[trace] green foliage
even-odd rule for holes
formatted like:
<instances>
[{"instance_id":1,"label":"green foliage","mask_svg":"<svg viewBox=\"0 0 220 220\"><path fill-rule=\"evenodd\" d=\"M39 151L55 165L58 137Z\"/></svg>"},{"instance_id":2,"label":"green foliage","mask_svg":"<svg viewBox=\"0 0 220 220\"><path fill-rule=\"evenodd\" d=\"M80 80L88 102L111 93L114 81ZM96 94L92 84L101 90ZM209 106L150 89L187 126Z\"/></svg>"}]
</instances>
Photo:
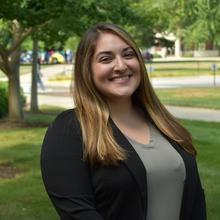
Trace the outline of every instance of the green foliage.
<instances>
[{"instance_id":1,"label":"green foliage","mask_svg":"<svg viewBox=\"0 0 220 220\"><path fill-rule=\"evenodd\" d=\"M45 42L45 47L50 48L54 47L58 48L64 45L67 39L71 38L73 36L81 36L84 31L89 27L99 22L112 22L123 26L132 30L133 36L139 41L139 45L149 45L153 40L153 25L156 19L155 12L146 5L144 8L144 2L134 2L130 0L111 0L113 1L105 0L102 1L90 0L75 1L71 0L62 1L54 0L56 1L44 0L33 1L27 0L19 1L17 0L12 3L8 0L3 0L4 7L0 8L0 17L6 26L5 31L1 32L2 35L0 39L8 41L1 45L10 44L12 36L10 30L12 26L11 20L16 19L24 29L30 27L37 28L33 36L39 40ZM31 45L29 39L22 46L29 49ZM0 30L3 30L1 26L3 26L0 23Z\"/></svg>"},{"instance_id":2,"label":"green foliage","mask_svg":"<svg viewBox=\"0 0 220 220\"><path fill-rule=\"evenodd\" d=\"M29 37L22 43L21 48L21 50L24 51L28 51L32 50L33 44L31 37Z\"/></svg>"},{"instance_id":3,"label":"green foliage","mask_svg":"<svg viewBox=\"0 0 220 220\"><path fill-rule=\"evenodd\" d=\"M8 99L7 84L5 83L0 82L0 118L2 118L8 114Z\"/></svg>"},{"instance_id":4,"label":"green foliage","mask_svg":"<svg viewBox=\"0 0 220 220\"><path fill-rule=\"evenodd\" d=\"M147 14L149 10L150 13L154 12L154 19L153 28L155 32L172 32L189 46L192 47L192 45L197 47L201 43L211 42L218 48L220 45L220 7L219 0L156 0L158 1L150 0L140 0L137 4L141 6L142 10L145 9Z\"/></svg>"},{"instance_id":5,"label":"green foliage","mask_svg":"<svg viewBox=\"0 0 220 220\"><path fill-rule=\"evenodd\" d=\"M2 0L0 10L0 45L3 48L9 48L12 43L13 34L12 30L15 24L14 20L20 25L20 29L23 34L30 28L34 28L34 32L38 32L34 35L38 35L40 26L42 29L42 26L51 23L52 20L56 20L62 13L65 5L62 1L56 0L52 1L48 0L25 0L21 1L17 0L13 1L7 0ZM17 36L22 37L22 35L18 36L20 35ZM29 49L29 44L28 47Z\"/></svg>"},{"instance_id":6,"label":"green foliage","mask_svg":"<svg viewBox=\"0 0 220 220\"><path fill-rule=\"evenodd\" d=\"M73 49L71 50L76 51L78 43L79 43L79 37L77 36L73 36L69 38L68 39L65 43L65 49Z\"/></svg>"},{"instance_id":7,"label":"green foliage","mask_svg":"<svg viewBox=\"0 0 220 220\"><path fill-rule=\"evenodd\" d=\"M46 21L56 17L59 16L63 9L64 5L62 1L56 0L51 1L49 0L13 0L14 1L6 0L1 0L0 17L0 18L4 18L6 20L11 21L15 19L19 21L19 23L21 23L23 27L31 27L36 26L45 22Z\"/></svg>"},{"instance_id":8,"label":"green foliage","mask_svg":"<svg viewBox=\"0 0 220 220\"><path fill-rule=\"evenodd\" d=\"M20 95L22 107L24 107L26 103L26 97L22 88L23 87L20 87L20 91L21 97Z\"/></svg>"},{"instance_id":9,"label":"green foliage","mask_svg":"<svg viewBox=\"0 0 220 220\"><path fill-rule=\"evenodd\" d=\"M208 41L213 43L216 46L220 46L220 5L218 0L197 0L194 9L195 18L193 23L189 26L187 31L186 32L186 37L185 41L188 43L195 43L198 45L199 43L203 43Z\"/></svg>"},{"instance_id":10,"label":"green foliage","mask_svg":"<svg viewBox=\"0 0 220 220\"><path fill-rule=\"evenodd\" d=\"M0 82L0 118L2 118L8 115L8 101L9 103L8 96L8 87L7 83L4 83ZM20 88L21 98L22 107L23 106L25 106L26 102L26 96L25 96L22 88Z\"/></svg>"},{"instance_id":11,"label":"green foliage","mask_svg":"<svg viewBox=\"0 0 220 220\"><path fill-rule=\"evenodd\" d=\"M62 13L58 16L54 20L43 27L39 29L38 35L38 39L44 41L47 47L51 47L58 44L63 45L66 40L71 38L72 44L74 40L78 41L77 37L81 36L83 32L91 26L97 23L102 22L106 22L118 24L131 29L134 37L139 40L140 43L145 45L152 41L153 31L152 25L154 21L152 14L149 10L144 10L142 6L138 3L134 3L130 0L120 0L122 1L114 0L111 1L107 0L98 1L96 0L83 0L81 1L64 1L64 5ZM68 44L71 42L68 40Z\"/></svg>"},{"instance_id":12,"label":"green foliage","mask_svg":"<svg viewBox=\"0 0 220 220\"><path fill-rule=\"evenodd\" d=\"M158 11L157 13L159 17L157 24L159 28L160 26L160 30L169 31L173 32L172 31L176 32L177 29L183 29L188 26L191 22L193 20L194 16L193 9L194 11L194 5L197 0L189 0L191 1L185 0L160 0L156 1L152 1L152 7L153 7Z\"/></svg>"},{"instance_id":13,"label":"green foliage","mask_svg":"<svg viewBox=\"0 0 220 220\"><path fill-rule=\"evenodd\" d=\"M4 21L4 20L0 18L0 45L3 45L6 49L9 45L11 37L10 28L10 22Z\"/></svg>"},{"instance_id":14,"label":"green foliage","mask_svg":"<svg viewBox=\"0 0 220 220\"><path fill-rule=\"evenodd\" d=\"M10 85L16 87L9 92L10 96L14 96L16 100L16 104L20 102L19 85L14 82L19 76L19 67L20 51L22 42L30 36L37 38L39 34L39 28L47 25L50 23L62 14L65 5L63 1L57 0L49 1L51 0L13 0L15 1L7 0L2 0L0 10L0 69L11 79L13 79L8 82L12 84ZM17 104L13 109L11 105L9 109L11 119L19 121L22 120L22 111L21 106ZM10 101L9 105L13 104Z\"/></svg>"},{"instance_id":15,"label":"green foliage","mask_svg":"<svg viewBox=\"0 0 220 220\"><path fill-rule=\"evenodd\" d=\"M139 1L141 2L136 2L132 4L131 5L131 9L132 7L133 15L129 18L133 21L132 22L128 22L125 26L125 27L128 31L134 38L139 47L145 48L149 47L154 44L155 27L156 21L158 17L156 11L143 1Z\"/></svg>"}]
</instances>

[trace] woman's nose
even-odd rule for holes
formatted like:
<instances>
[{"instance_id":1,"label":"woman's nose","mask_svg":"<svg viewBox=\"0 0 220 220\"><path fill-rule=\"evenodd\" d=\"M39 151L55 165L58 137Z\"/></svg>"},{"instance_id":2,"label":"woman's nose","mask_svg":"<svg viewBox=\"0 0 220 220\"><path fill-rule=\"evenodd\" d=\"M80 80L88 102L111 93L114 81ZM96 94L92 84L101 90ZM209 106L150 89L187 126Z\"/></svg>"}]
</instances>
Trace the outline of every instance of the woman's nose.
<instances>
[{"instance_id":1,"label":"woman's nose","mask_svg":"<svg viewBox=\"0 0 220 220\"><path fill-rule=\"evenodd\" d=\"M116 71L123 72L127 69L127 66L123 58L121 57L116 57L115 60L114 70Z\"/></svg>"}]
</instances>

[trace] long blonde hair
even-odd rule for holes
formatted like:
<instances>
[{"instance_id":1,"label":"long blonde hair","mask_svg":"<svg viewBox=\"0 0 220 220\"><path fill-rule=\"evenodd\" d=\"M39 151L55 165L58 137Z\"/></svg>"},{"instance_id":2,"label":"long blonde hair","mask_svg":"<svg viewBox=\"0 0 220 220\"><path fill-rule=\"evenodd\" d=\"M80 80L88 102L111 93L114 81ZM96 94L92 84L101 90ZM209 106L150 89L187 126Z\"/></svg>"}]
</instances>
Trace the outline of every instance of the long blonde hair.
<instances>
[{"instance_id":1,"label":"long blonde hair","mask_svg":"<svg viewBox=\"0 0 220 220\"><path fill-rule=\"evenodd\" d=\"M128 33L117 25L111 24L101 23L89 29L82 37L77 50L75 59L74 82L73 92L74 94L74 100L76 107L76 114L80 124L84 146L84 159L88 159L92 164L115 165L120 161L126 160L127 154L125 150L116 143L109 120L110 116L107 104L100 93L97 90L93 82L92 77L91 61L95 51L97 39L101 33L105 32L114 34L118 36L128 44L135 52L140 65L141 82L138 88L133 95L134 102L145 110L152 121L163 134L178 143L183 148L192 155L196 155L196 151L192 143L191 136L183 126L179 124L177 120L171 115L161 103L155 93L149 80L143 58L138 48L133 40Z\"/></svg>"}]
</instances>

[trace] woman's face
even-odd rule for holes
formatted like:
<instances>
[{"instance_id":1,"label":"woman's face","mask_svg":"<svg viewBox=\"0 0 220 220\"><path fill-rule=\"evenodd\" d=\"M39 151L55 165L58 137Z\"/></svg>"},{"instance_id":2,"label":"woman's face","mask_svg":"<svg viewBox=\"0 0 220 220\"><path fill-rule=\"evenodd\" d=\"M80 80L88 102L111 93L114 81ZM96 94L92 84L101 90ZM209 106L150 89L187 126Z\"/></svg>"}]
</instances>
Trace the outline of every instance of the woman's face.
<instances>
[{"instance_id":1,"label":"woman's face","mask_svg":"<svg viewBox=\"0 0 220 220\"><path fill-rule=\"evenodd\" d=\"M138 87L140 83L140 65L135 53L131 47L119 37L111 33L101 33L97 41L95 52L92 58L92 76L94 83L96 87L103 96L108 100L112 100L112 101L131 98L132 95Z\"/></svg>"}]
</instances>

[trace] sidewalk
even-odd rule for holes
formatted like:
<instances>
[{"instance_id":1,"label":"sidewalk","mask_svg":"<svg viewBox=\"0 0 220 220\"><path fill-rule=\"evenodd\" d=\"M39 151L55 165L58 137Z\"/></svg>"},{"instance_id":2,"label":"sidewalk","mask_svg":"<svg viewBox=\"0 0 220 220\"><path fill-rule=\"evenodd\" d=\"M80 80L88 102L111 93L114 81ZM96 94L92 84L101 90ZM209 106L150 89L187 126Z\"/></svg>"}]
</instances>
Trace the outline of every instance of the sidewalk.
<instances>
[{"instance_id":1,"label":"sidewalk","mask_svg":"<svg viewBox=\"0 0 220 220\"><path fill-rule=\"evenodd\" d=\"M182 119L194 120L205 121L216 122L220 122L220 110L207 109L203 108L186 107L174 106L166 106L166 107L170 113L174 115L176 117ZM62 107L65 109L73 108L74 106L73 98L72 97L67 86L63 86L59 87L58 85L54 85L49 88L51 92L39 92L38 99L39 106L40 105L49 105ZM27 102L30 102L30 94L26 94L28 98Z\"/></svg>"},{"instance_id":2,"label":"sidewalk","mask_svg":"<svg viewBox=\"0 0 220 220\"><path fill-rule=\"evenodd\" d=\"M220 110L207 109L203 108L182 107L176 106L166 106L166 107L170 113L172 113L176 118L192 120L206 121L213 122L220 122Z\"/></svg>"},{"instance_id":3,"label":"sidewalk","mask_svg":"<svg viewBox=\"0 0 220 220\"><path fill-rule=\"evenodd\" d=\"M182 107L178 106L166 106L166 107L170 113L174 115L176 117L182 119L194 120L205 121L216 122L220 122L220 110L207 109L203 108ZM66 109L71 108L75 107L74 106L73 98L69 95L61 96L50 95L44 94L39 94L38 99L39 105L49 105L62 107Z\"/></svg>"}]
</instances>

